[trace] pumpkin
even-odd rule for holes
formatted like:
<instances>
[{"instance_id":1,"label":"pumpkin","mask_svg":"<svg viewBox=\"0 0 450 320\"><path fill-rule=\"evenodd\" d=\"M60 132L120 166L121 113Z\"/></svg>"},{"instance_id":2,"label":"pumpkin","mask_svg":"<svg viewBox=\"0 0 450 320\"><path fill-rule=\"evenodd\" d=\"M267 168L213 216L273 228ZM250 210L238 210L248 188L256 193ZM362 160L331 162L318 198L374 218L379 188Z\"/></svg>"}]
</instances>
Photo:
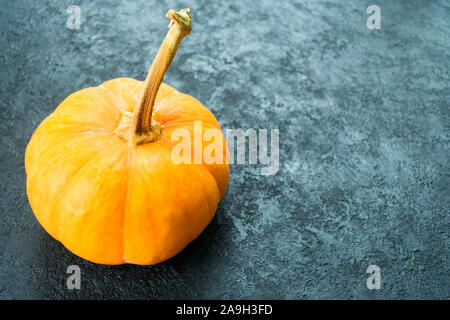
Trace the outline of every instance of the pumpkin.
<instances>
[{"instance_id":1,"label":"pumpkin","mask_svg":"<svg viewBox=\"0 0 450 320\"><path fill-rule=\"evenodd\" d=\"M224 145L223 156L227 157L226 143L219 124L213 114L195 98L181 92L162 82L164 76L183 38L191 32L191 17L188 8L177 12L170 10L166 16L171 19L168 32L151 66L145 82L127 78L120 78L107 81L97 87L87 88L69 95L38 127L32 136L25 153L25 168L27 175L27 194L32 209L38 221L48 233L75 254L94 263L107 264L119 264L128 263L145 265L159 263L177 254L199 235L212 220L219 202L224 195L228 184L229 169L227 160L222 162L174 163L171 152L176 144L172 136L177 130L182 129L192 134L203 134L210 129L218 131ZM190 152L195 152L193 143ZM206 143L199 148L208 148ZM195 126L199 121L202 127Z\"/></svg>"}]
</instances>

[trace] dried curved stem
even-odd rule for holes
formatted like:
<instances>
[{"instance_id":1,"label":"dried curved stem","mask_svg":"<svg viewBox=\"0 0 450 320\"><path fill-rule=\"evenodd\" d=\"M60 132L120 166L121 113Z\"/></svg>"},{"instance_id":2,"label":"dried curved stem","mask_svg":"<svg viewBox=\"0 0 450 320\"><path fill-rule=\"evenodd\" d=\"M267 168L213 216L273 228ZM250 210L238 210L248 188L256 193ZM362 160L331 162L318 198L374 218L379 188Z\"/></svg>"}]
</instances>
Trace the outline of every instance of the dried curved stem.
<instances>
[{"instance_id":1,"label":"dried curved stem","mask_svg":"<svg viewBox=\"0 0 450 320\"><path fill-rule=\"evenodd\" d=\"M177 12L173 10L169 10L165 16L171 19L169 26L169 30L152 64L146 78L143 91L139 102L135 108L133 118L131 129L134 137L134 144L143 144L158 140L160 136L161 128L156 124L152 124L152 114L156 95L163 80L164 76L170 65L184 37L190 33L192 29L190 11L189 9L184 9Z\"/></svg>"}]
</instances>

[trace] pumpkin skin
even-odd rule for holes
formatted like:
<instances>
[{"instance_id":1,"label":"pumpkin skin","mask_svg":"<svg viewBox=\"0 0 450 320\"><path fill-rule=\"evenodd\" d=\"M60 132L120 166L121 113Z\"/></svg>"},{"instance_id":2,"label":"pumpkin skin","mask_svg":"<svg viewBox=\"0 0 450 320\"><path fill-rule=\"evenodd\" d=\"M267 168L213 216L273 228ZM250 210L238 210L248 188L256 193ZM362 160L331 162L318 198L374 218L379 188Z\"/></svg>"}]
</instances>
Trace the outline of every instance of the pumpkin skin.
<instances>
[{"instance_id":1,"label":"pumpkin skin","mask_svg":"<svg viewBox=\"0 0 450 320\"><path fill-rule=\"evenodd\" d=\"M27 175L27 193L31 207L37 219L46 231L73 253L92 262L103 264L118 264L129 263L145 265L159 263L175 255L199 235L211 221L218 205L226 190L229 177L229 169L227 161L221 164L175 164L171 159L171 150L176 142L172 142L171 136L175 129L186 128L194 138L194 121L202 121L202 131L212 128L221 129L214 115L196 99L162 83L156 96L152 119L162 126L161 139L138 146L120 135L129 125L131 117L145 83L129 78L120 78L108 81L97 87L88 88L71 94L36 129L27 147L25 157L25 168ZM227 159L226 143L222 133L224 158Z\"/></svg>"}]
</instances>

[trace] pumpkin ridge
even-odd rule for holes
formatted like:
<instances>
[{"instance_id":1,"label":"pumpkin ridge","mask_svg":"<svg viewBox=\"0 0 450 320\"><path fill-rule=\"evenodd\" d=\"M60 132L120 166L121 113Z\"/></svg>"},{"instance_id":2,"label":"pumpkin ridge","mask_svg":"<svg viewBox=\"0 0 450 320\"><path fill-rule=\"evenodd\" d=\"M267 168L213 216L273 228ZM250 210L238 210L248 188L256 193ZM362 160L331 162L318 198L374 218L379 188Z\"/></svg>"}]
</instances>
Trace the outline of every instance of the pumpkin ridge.
<instances>
[{"instance_id":1,"label":"pumpkin ridge","mask_svg":"<svg viewBox=\"0 0 450 320\"><path fill-rule=\"evenodd\" d=\"M170 93L158 102L158 104L156 104L154 108L153 113L157 112L157 111L164 102L170 97L174 94L179 94L180 92L176 89L170 86L170 87L174 89L174 91Z\"/></svg>"},{"instance_id":2,"label":"pumpkin ridge","mask_svg":"<svg viewBox=\"0 0 450 320\"><path fill-rule=\"evenodd\" d=\"M222 195L222 191L219 182L217 179L219 179L219 177L216 178L216 177L211 170L212 170L214 165L220 165L222 164L207 164L202 161L201 166L205 168L213 177L216 182L219 192L222 197L225 195L226 189L226 187ZM164 133L164 127L161 135L161 139L157 142L159 143L166 148L169 152L170 153L171 152L175 142L170 141L168 138ZM227 152L228 148L225 137L222 136L225 142L224 146L225 148L224 152ZM227 162L221 165L228 165L227 164L228 162ZM227 157L226 154L225 157Z\"/></svg>"},{"instance_id":3,"label":"pumpkin ridge","mask_svg":"<svg viewBox=\"0 0 450 320\"><path fill-rule=\"evenodd\" d=\"M175 97L170 94L165 98L159 102L157 107L154 111L154 117L165 127L171 126L175 124L192 121L201 121L210 124L219 129L221 129L219 123L213 113L197 99L188 94L177 91L177 95ZM163 107L169 110L169 114L175 115L175 119L167 120L163 121L160 116L164 116L164 110L159 110ZM176 118L176 113L170 110L174 106L182 114ZM189 114L191 107L195 110L193 114Z\"/></svg>"},{"instance_id":4,"label":"pumpkin ridge","mask_svg":"<svg viewBox=\"0 0 450 320\"><path fill-rule=\"evenodd\" d=\"M115 123L120 116L122 112L116 105L113 98L109 93L105 94L101 94L100 91L108 92L108 90L103 89L99 91L99 85L95 87L90 87L82 89L81 90L66 97L58 106L51 115L63 123L72 124L82 126L91 125L100 128L110 129L110 124L104 122L113 122ZM100 112L99 116L104 117L103 121L90 122L91 119L99 118L97 114L94 118L91 114L85 119L74 119L73 115L85 114L89 114L89 112ZM98 100L98 99L102 102L92 105L90 102ZM86 101L78 101L79 99ZM113 105L114 108L109 107Z\"/></svg>"},{"instance_id":5,"label":"pumpkin ridge","mask_svg":"<svg viewBox=\"0 0 450 320\"><path fill-rule=\"evenodd\" d=\"M110 158L110 150L102 150L104 151L95 153L76 170L72 174L70 178L66 181L62 190L61 191L61 199L66 199L68 191L73 184L73 180L78 176L94 161L106 156ZM52 212L57 212L58 220L61 218L60 211L59 209L63 203L63 201L59 202L60 203L55 203L54 208ZM58 233L58 238L56 237L54 238L63 243L66 241L62 239ZM119 156L123 151L119 152L118 151L115 161L119 160L120 158ZM87 217L86 215L82 214L83 220L86 221ZM60 225L59 221L56 221L56 225ZM74 249L67 248L71 251ZM59 233L59 230L56 232Z\"/></svg>"},{"instance_id":6,"label":"pumpkin ridge","mask_svg":"<svg viewBox=\"0 0 450 320\"><path fill-rule=\"evenodd\" d=\"M127 166L127 176L126 181L127 185L126 189L126 193L123 206L122 213L122 249L122 255L121 259L123 263L128 263L128 262L125 257L126 256L125 251L125 227L127 218L128 208L130 193L131 176L134 166L136 156L136 152L134 148L127 148L131 151L129 151L129 156Z\"/></svg>"},{"instance_id":7,"label":"pumpkin ridge","mask_svg":"<svg viewBox=\"0 0 450 320\"><path fill-rule=\"evenodd\" d=\"M70 151L70 149L66 148L62 148L62 150L58 153L57 157L53 157L53 161L49 162L47 162L46 168L40 171L40 175L45 175L51 167L53 165L62 160ZM71 146L72 147L81 145L82 143L86 143L86 140L90 140L88 139L93 137L91 136L87 136L81 141L78 140L80 139L76 139L76 144ZM40 156L47 151L54 147L54 145L50 144L48 144L48 145L45 149L41 150L40 148L40 152L39 156ZM104 138L112 135L108 132L104 134ZM60 130L55 129L55 133L56 132ZM37 151L32 150L33 153ZM95 136L96 139L99 136ZM80 133L84 133L86 132L82 132Z\"/></svg>"},{"instance_id":8,"label":"pumpkin ridge","mask_svg":"<svg viewBox=\"0 0 450 320\"><path fill-rule=\"evenodd\" d=\"M195 164L197 165L201 165L201 167L205 169L212 177L216 184L217 189L220 196L221 195L222 197L221 191L219 185L219 183L216 178L212 173L207 166L209 166L208 165L202 162L202 164ZM161 143L162 138L158 143L168 150L169 153L171 153L172 149L166 144L165 143ZM167 137L163 137L164 141L168 141ZM192 165L190 164L184 164L187 165Z\"/></svg>"},{"instance_id":9,"label":"pumpkin ridge","mask_svg":"<svg viewBox=\"0 0 450 320\"><path fill-rule=\"evenodd\" d=\"M127 110L127 105L125 101L122 96L117 95L116 93L103 86L103 83L100 85L96 87L103 90L107 93L111 100L113 105L116 107L121 114L125 111ZM119 104L117 100L120 100L121 103ZM123 107L123 108L121 107L122 105Z\"/></svg>"},{"instance_id":10,"label":"pumpkin ridge","mask_svg":"<svg viewBox=\"0 0 450 320\"><path fill-rule=\"evenodd\" d=\"M93 132L101 134L110 135L114 132L111 129L103 127L88 127L83 124L84 123L78 122L58 122L63 125L61 127L61 125L57 128L46 129L46 132L50 132L57 133L62 131L65 132L69 133L71 132L75 134L82 133L88 134Z\"/></svg>"},{"instance_id":11,"label":"pumpkin ridge","mask_svg":"<svg viewBox=\"0 0 450 320\"><path fill-rule=\"evenodd\" d=\"M132 100L137 100L136 94L138 94L140 88L138 87L142 86L142 81L133 78L127 77L121 77L102 82L101 86L105 88L120 99L126 107L125 109L121 111L122 113L128 111L132 112L137 102Z\"/></svg>"},{"instance_id":12,"label":"pumpkin ridge","mask_svg":"<svg viewBox=\"0 0 450 320\"><path fill-rule=\"evenodd\" d=\"M184 118L186 119L181 119L167 122L163 124L162 123L163 129L163 130L166 128L170 128L174 126L180 126L186 124L191 123L195 121L200 121L203 123L209 124L210 125L215 128L221 130L221 129L220 125L207 120L200 120L196 118Z\"/></svg>"},{"instance_id":13,"label":"pumpkin ridge","mask_svg":"<svg viewBox=\"0 0 450 320\"><path fill-rule=\"evenodd\" d=\"M48 216L46 220L52 222L48 224L58 225L58 221L54 221L59 219L59 215L57 209L59 202L53 199L51 208L49 211ZM60 195L63 194L65 195L69 188L70 182L75 175L76 174L72 174L70 179L67 180L63 185L59 193ZM48 165L44 171L40 172L40 175L44 175L51 169L52 165L64 158L66 153L61 154L55 161ZM59 236L59 230L57 229L51 230L54 232L50 232L47 228L45 228L47 232L57 240L62 242ZM80 167L84 167L85 164L92 160L92 158L90 158ZM36 217L38 221L42 219L39 219L37 215ZM29 178L30 183L33 181ZM78 169L74 171L74 172L78 172ZM41 223L42 226L46 225Z\"/></svg>"},{"instance_id":14,"label":"pumpkin ridge","mask_svg":"<svg viewBox=\"0 0 450 320\"><path fill-rule=\"evenodd\" d=\"M67 194L68 190L76 176L81 173L83 169L86 168L89 163L96 159L101 157L103 155L101 154L95 154L87 160L83 165L76 170L75 170L70 179L65 182L64 187L61 191L61 198L64 199ZM58 212L57 208L60 207L59 203L55 203L54 209L53 212ZM59 214L57 214L59 221ZM55 224L58 224L58 220L57 223Z\"/></svg>"}]
</instances>

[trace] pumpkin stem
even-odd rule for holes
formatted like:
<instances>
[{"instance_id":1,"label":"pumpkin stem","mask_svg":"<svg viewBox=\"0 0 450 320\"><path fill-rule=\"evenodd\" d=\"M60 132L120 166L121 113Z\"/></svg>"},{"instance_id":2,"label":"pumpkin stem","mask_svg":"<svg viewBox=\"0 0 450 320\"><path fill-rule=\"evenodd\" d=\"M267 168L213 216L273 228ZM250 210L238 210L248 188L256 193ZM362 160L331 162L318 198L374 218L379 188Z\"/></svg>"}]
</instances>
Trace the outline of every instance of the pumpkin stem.
<instances>
[{"instance_id":1,"label":"pumpkin stem","mask_svg":"<svg viewBox=\"0 0 450 320\"><path fill-rule=\"evenodd\" d=\"M169 10L165 16L171 19L169 26L169 30L150 68L146 78L140 100L134 110L132 130L135 144L143 144L158 140L160 138L161 128L157 123L152 124L152 114L156 96L165 74L169 67L176 53L183 38L191 32L192 28L191 22L190 9L183 9L177 12L173 10Z\"/></svg>"}]
</instances>

